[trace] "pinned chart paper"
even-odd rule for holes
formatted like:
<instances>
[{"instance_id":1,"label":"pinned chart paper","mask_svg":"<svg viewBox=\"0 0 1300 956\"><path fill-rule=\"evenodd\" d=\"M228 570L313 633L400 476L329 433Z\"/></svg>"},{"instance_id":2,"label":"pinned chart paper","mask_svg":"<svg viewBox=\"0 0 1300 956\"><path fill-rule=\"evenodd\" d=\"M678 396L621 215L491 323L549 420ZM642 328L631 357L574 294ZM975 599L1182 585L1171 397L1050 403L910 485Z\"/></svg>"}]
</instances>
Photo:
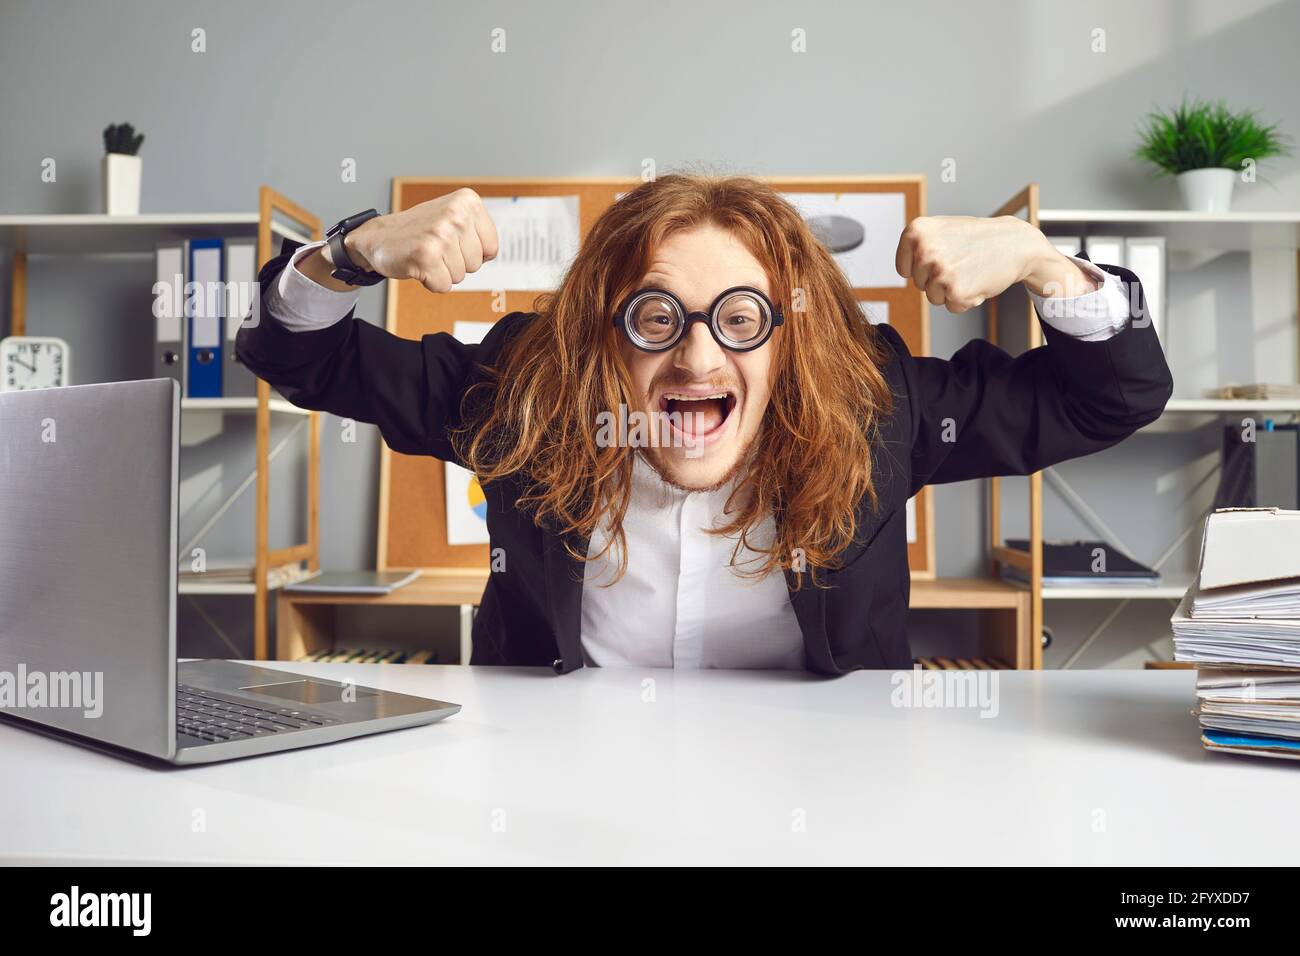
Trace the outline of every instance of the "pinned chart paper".
<instances>
[{"instance_id":1,"label":"pinned chart paper","mask_svg":"<svg viewBox=\"0 0 1300 956\"><path fill-rule=\"evenodd\" d=\"M457 340L465 344L480 344L494 325L490 322L462 321L454 321L452 335Z\"/></svg>"},{"instance_id":2,"label":"pinned chart paper","mask_svg":"<svg viewBox=\"0 0 1300 956\"><path fill-rule=\"evenodd\" d=\"M445 465L445 480L447 531L447 544L452 545L486 544L490 541L486 523L486 501L482 489L473 473L448 461Z\"/></svg>"},{"instance_id":3,"label":"pinned chart paper","mask_svg":"<svg viewBox=\"0 0 1300 956\"><path fill-rule=\"evenodd\" d=\"M453 291L546 291L556 288L576 254L580 244L579 198L575 195L562 196L483 197L483 203L497 230L499 242L498 256L454 287Z\"/></svg>"},{"instance_id":4,"label":"pinned chart paper","mask_svg":"<svg viewBox=\"0 0 1300 956\"><path fill-rule=\"evenodd\" d=\"M829 248L853 288L880 288L903 287L907 283L895 270L895 254L905 223L905 196L901 193L784 193L784 197L803 216L820 240Z\"/></svg>"},{"instance_id":5,"label":"pinned chart paper","mask_svg":"<svg viewBox=\"0 0 1300 956\"><path fill-rule=\"evenodd\" d=\"M473 473L451 462L445 462L444 467L445 504L447 523L447 544L452 545L488 544L489 538L486 523L486 502L482 489ZM489 322L457 321L453 325L453 337L465 344L480 343L494 324Z\"/></svg>"}]
</instances>

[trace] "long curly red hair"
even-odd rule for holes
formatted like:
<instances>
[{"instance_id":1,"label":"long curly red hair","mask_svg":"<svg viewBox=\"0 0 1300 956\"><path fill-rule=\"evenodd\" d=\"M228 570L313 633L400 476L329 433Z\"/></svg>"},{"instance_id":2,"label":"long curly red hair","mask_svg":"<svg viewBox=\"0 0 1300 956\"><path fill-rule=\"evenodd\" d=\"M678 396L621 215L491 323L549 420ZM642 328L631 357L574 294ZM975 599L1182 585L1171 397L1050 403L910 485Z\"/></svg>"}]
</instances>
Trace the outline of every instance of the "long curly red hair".
<instances>
[{"instance_id":1,"label":"long curly red hair","mask_svg":"<svg viewBox=\"0 0 1300 956\"><path fill-rule=\"evenodd\" d=\"M739 476L727 508L733 519L711 533L737 537L732 566L744 546L759 552L739 573L758 577L779 569L808 570L831 567L857 531L857 507L864 497L876 509L872 447L892 400L880 367L884 357L839 267L796 210L767 184L753 178L672 174L641 184L605 210L593 225L558 289L537 298L535 314L510 341L488 379L466 393L466 422L453 437L458 451L484 484L509 476L524 476L525 490L519 501L539 523L563 535L573 558L589 559L568 540L571 534L586 541L600 525L609 529L606 546L593 559L616 547L619 577L626 571L627 553L621 524L630 502L634 447L605 447L597 441L599 413L641 407L622 357L612 315L643 277L659 244L676 231L711 223L733 232L767 271L773 300L784 309L786 324L773 339L772 391L748 468ZM767 515L775 516L777 533L769 546L755 546L749 537Z\"/></svg>"}]
</instances>

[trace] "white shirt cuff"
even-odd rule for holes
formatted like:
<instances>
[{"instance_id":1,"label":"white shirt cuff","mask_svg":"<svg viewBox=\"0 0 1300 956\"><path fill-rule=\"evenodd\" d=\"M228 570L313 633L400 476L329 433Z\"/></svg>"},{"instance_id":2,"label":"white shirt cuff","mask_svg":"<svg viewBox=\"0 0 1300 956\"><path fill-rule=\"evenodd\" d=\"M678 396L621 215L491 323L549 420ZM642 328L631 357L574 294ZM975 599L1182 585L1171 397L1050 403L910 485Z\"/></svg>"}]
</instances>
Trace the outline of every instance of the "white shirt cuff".
<instances>
[{"instance_id":1,"label":"white shirt cuff","mask_svg":"<svg viewBox=\"0 0 1300 956\"><path fill-rule=\"evenodd\" d=\"M1050 297L1029 293L1040 316L1047 324L1064 333L1085 341L1098 341L1110 338L1125 327L1130 317L1127 293L1119 277L1102 269L1085 259L1070 257L1087 274L1103 284L1092 293L1071 297Z\"/></svg>"},{"instance_id":2,"label":"white shirt cuff","mask_svg":"<svg viewBox=\"0 0 1300 956\"><path fill-rule=\"evenodd\" d=\"M294 332L318 330L335 324L342 319L355 307L360 295L360 290L338 291L327 288L304 275L296 266L297 260L326 244L322 241L305 245L295 252L270 289L263 304L267 312L284 327Z\"/></svg>"}]
</instances>

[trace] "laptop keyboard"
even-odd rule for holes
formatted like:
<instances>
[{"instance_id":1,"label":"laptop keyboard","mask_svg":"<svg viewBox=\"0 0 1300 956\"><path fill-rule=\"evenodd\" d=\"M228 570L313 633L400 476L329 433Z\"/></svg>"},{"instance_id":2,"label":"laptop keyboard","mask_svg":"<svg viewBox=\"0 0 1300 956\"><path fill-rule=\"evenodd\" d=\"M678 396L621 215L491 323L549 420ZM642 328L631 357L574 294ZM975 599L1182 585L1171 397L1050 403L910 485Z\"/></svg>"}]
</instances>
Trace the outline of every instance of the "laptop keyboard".
<instances>
[{"instance_id":1,"label":"laptop keyboard","mask_svg":"<svg viewBox=\"0 0 1300 956\"><path fill-rule=\"evenodd\" d=\"M287 708L261 708L236 699L224 697L209 690L180 685L177 690L177 733L213 743L267 736L299 729L308 729L340 723L337 719Z\"/></svg>"}]
</instances>

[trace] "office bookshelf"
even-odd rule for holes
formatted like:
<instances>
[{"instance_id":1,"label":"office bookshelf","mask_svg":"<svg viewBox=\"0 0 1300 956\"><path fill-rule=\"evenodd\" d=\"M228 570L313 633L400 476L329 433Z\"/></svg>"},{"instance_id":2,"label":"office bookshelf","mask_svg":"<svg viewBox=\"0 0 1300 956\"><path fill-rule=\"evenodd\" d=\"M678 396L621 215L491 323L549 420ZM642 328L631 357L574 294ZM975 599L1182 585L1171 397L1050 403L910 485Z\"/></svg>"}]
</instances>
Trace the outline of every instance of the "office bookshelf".
<instances>
[{"instance_id":1,"label":"office bookshelf","mask_svg":"<svg viewBox=\"0 0 1300 956\"><path fill-rule=\"evenodd\" d=\"M991 214L1021 216L1049 236L1164 237L1168 256L1205 257L1230 253L1280 252L1300 270L1300 211L1206 213L1164 210L1092 210L1041 207L1038 183L1030 183ZM1029 550L1008 548L1001 537L1002 479L989 480L989 554L992 573L998 577L1004 569L1016 569L1027 577L1032 633L1041 634L1044 626L1044 601L1104 601L1116 604L1109 615L1072 653L1065 666L1075 661L1130 602L1136 600L1161 600L1176 604L1196 576L1193 569L1156 567L1163 576L1156 587L1106 585L1067 587L1042 585L1043 510L1043 472L1028 476ZM1264 400L1230 399L1178 394L1179 369L1175 366L1175 397L1170 400L1160 418L1142 431L1178 431L1216 420L1229 421L1235 415L1300 416L1300 400ZM992 299L986 306L987 335L998 343L1006 302ZM1041 344L1041 333L1033 305L1024 295L1027 348ZM1291 327L1297 330L1297 352L1300 348L1300 285L1291 291ZM1177 335L1178 316L1166 307L1164 335ZM1180 538L1196 533L1200 516L1195 514ZM1164 291L1166 305L1171 300L1167 286Z\"/></svg>"},{"instance_id":2,"label":"office bookshelf","mask_svg":"<svg viewBox=\"0 0 1300 956\"><path fill-rule=\"evenodd\" d=\"M258 380L256 396L181 400L182 423L202 416L248 414L254 416L255 464L254 481L255 507L252 581L244 582L183 582L178 590L181 596L239 595L253 597L254 656L260 660L269 659L269 593L319 566L319 415L272 396L268 383ZM27 335L27 278L30 258L102 254L153 255L159 243L201 238L255 238L258 268L274 255L274 237L306 242L323 235L319 218L266 185L260 187L256 211L227 213L178 213L119 216L96 214L0 215L0 246L10 254L10 335ZM270 441L272 415L306 417L308 450L306 520L307 540L278 548L269 547Z\"/></svg>"}]
</instances>

